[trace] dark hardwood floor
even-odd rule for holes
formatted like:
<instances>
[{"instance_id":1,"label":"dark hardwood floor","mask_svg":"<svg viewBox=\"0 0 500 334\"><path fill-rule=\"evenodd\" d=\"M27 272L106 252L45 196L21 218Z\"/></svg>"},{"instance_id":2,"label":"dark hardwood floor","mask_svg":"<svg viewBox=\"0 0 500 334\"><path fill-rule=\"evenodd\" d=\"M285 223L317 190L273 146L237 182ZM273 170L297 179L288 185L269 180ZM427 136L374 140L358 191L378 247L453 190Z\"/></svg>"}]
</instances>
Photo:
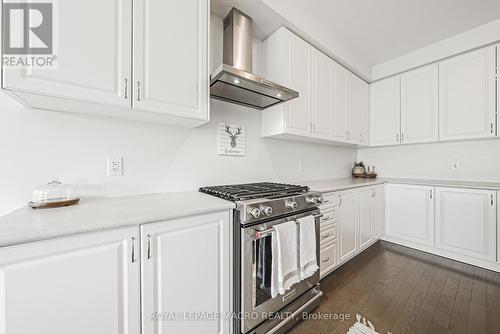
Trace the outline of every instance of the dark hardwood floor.
<instances>
[{"instance_id":1,"label":"dark hardwood floor","mask_svg":"<svg viewBox=\"0 0 500 334\"><path fill-rule=\"evenodd\" d=\"M345 334L356 319L356 313L362 314L366 319L371 321L379 333L469 333L473 334L490 333L500 333L500 274L476 267L386 242L379 242L371 247L324 279L321 283L321 289L325 295L320 306L312 313L316 316L331 314L341 314L350 315L350 319L342 321L334 319L307 319L289 332L293 334L329 334L338 333Z\"/></svg>"}]
</instances>

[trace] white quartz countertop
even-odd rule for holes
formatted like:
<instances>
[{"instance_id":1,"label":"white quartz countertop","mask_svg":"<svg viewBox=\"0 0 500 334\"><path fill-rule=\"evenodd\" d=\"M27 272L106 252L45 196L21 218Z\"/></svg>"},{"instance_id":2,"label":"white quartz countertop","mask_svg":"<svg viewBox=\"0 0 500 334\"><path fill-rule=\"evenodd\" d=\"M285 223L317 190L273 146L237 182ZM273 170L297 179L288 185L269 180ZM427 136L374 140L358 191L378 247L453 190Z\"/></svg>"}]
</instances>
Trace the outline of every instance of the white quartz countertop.
<instances>
[{"instance_id":1,"label":"white quartz countertop","mask_svg":"<svg viewBox=\"0 0 500 334\"><path fill-rule=\"evenodd\" d=\"M418 179L402 178L380 178L372 179L350 178L339 178L335 179L295 182L301 184L309 186L311 190L326 193L361 187L371 186L379 184L388 183L422 185L448 187L454 187L480 189L500 191L500 182L485 182L469 181L447 180Z\"/></svg>"},{"instance_id":2,"label":"white quartz countertop","mask_svg":"<svg viewBox=\"0 0 500 334\"><path fill-rule=\"evenodd\" d=\"M302 185L307 185L311 190L325 193L330 192L338 191L360 187L372 186L374 185L386 183L386 179L372 178L373 179L365 178L350 178L327 179L323 180L295 182Z\"/></svg>"},{"instance_id":3,"label":"white quartz countertop","mask_svg":"<svg viewBox=\"0 0 500 334\"><path fill-rule=\"evenodd\" d=\"M205 213L235 209L235 203L195 191L182 192L154 194L107 198L82 198L78 205L60 208L42 209L22 208L4 216L0 217L0 247L5 246L48 239L76 234L162 221Z\"/></svg>"}]
</instances>

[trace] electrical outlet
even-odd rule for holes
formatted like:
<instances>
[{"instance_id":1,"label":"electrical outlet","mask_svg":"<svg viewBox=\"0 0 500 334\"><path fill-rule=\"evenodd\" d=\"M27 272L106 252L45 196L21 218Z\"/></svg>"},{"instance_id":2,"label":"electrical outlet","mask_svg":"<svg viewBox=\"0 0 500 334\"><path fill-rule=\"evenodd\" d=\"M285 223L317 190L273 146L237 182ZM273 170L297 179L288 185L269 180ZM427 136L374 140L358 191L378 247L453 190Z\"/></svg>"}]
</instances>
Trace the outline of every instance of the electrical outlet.
<instances>
[{"instance_id":1,"label":"electrical outlet","mask_svg":"<svg viewBox=\"0 0 500 334\"><path fill-rule=\"evenodd\" d=\"M107 166L108 172L108 176L122 176L123 174L123 158L121 157L108 157L107 162L108 162Z\"/></svg>"},{"instance_id":2,"label":"electrical outlet","mask_svg":"<svg viewBox=\"0 0 500 334\"><path fill-rule=\"evenodd\" d=\"M455 161L451 161L451 170L455 171L456 170L460 169L460 161L458 160L453 160Z\"/></svg>"}]
</instances>

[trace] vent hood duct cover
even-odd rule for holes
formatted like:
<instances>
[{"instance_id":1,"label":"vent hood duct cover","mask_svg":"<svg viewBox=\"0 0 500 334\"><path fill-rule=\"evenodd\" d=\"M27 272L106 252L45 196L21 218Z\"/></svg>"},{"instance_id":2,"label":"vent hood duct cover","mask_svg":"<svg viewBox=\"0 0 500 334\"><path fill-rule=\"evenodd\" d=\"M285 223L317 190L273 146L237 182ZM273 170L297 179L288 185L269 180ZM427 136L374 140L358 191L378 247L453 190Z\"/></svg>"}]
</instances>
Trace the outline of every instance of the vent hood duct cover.
<instances>
[{"instance_id":1,"label":"vent hood duct cover","mask_svg":"<svg viewBox=\"0 0 500 334\"><path fill-rule=\"evenodd\" d=\"M210 86L210 91L211 97L217 99L253 108L261 110L289 100L298 97L300 93L269 81L252 73L252 38L251 33L252 19L237 9L233 8L224 20L223 59L224 64L218 68L212 76Z\"/></svg>"}]
</instances>

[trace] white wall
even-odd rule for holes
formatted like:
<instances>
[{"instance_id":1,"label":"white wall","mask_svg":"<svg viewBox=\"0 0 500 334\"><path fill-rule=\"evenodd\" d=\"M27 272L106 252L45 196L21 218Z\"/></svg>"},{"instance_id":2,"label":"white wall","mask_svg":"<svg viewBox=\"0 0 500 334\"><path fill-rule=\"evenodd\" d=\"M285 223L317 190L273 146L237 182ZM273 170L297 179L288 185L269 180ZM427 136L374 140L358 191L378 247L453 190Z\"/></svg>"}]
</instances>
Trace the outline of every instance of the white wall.
<instances>
[{"instance_id":1,"label":"white wall","mask_svg":"<svg viewBox=\"0 0 500 334\"><path fill-rule=\"evenodd\" d=\"M496 20L476 28L414 51L407 54L377 65L372 67L372 79L373 81L393 75L427 64L441 60L467 51L498 42L500 41L500 20Z\"/></svg>"},{"instance_id":2,"label":"white wall","mask_svg":"<svg viewBox=\"0 0 500 334\"><path fill-rule=\"evenodd\" d=\"M357 157L355 149L264 139L260 139L260 112L216 101L212 103L212 122L196 129L187 129L162 125L80 115L24 109L4 94L0 94L0 215L22 206L30 199L33 188L49 181L53 177L58 177L66 183L75 184L81 195L112 196L156 192L166 192L191 189L204 185L261 181L287 181L348 176L351 162ZM243 157L218 156L216 152L217 135L216 131L217 121L226 121L247 126L247 155ZM124 177L107 177L106 156L124 156ZM303 171L298 171L298 161L302 161Z\"/></svg>"},{"instance_id":3,"label":"white wall","mask_svg":"<svg viewBox=\"0 0 500 334\"><path fill-rule=\"evenodd\" d=\"M375 165L380 176L387 177L418 178L487 181L500 182L500 139L490 139L486 140L442 143L410 145L362 149L358 150L358 160L362 160L369 165ZM451 170L451 160L459 160L461 168L455 171Z\"/></svg>"}]
</instances>

